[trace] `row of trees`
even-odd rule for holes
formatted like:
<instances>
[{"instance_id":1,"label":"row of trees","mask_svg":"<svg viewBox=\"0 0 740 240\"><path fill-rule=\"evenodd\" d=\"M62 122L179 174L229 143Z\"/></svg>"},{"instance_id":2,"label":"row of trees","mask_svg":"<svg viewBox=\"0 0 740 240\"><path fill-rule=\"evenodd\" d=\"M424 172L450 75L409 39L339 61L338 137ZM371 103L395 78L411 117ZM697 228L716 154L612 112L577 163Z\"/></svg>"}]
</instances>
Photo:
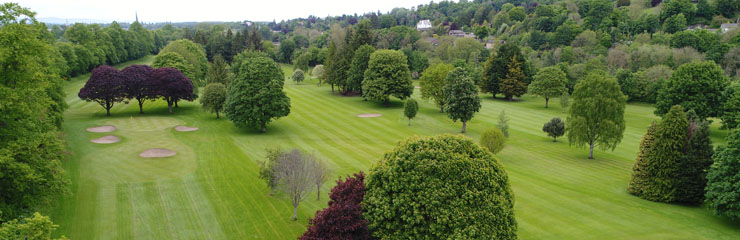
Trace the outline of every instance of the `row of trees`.
<instances>
[{"instance_id":1,"label":"row of trees","mask_svg":"<svg viewBox=\"0 0 740 240\"><path fill-rule=\"evenodd\" d=\"M106 109L106 115L110 117L110 109L118 102L129 100L136 99L140 109L140 113L143 113L143 103L147 100L152 100L161 98L167 102L170 114L173 112L173 107L181 100L186 100L191 101L195 99L193 92L193 84L183 73L176 69L167 67L154 69L145 65L132 65L125 68L121 71L115 68L106 65L95 68L92 72L90 78L79 92L78 96L85 101L93 101L99 103L102 107Z\"/></svg>"}]
</instances>

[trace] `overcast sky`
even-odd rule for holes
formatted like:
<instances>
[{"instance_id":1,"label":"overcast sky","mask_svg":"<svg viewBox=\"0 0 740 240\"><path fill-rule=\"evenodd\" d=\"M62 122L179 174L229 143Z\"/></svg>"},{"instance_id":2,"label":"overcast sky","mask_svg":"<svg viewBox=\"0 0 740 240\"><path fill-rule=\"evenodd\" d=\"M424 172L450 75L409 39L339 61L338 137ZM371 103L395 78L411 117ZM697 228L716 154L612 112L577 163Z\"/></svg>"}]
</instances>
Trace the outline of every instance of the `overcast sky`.
<instances>
[{"instance_id":1,"label":"overcast sky","mask_svg":"<svg viewBox=\"0 0 740 240\"><path fill-rule=\"evenodd\" d=\"M266 21L290 19L312 15L323 17L357 13L374 12L379 10L384 13L396 7L403 7L407 8L431 2L428 0L337 0L325 1L315 0L311 1L307 0L200 0L194 1L182 0L178 1L142 0L119 0L115 1L101 0L14 0L24 7L29 8L37 13L37 18L87 19L126 22L133 21L136 11L141 22L162 22L207 21L239 21L243 20Z\"/></svg>"}]
</instances>

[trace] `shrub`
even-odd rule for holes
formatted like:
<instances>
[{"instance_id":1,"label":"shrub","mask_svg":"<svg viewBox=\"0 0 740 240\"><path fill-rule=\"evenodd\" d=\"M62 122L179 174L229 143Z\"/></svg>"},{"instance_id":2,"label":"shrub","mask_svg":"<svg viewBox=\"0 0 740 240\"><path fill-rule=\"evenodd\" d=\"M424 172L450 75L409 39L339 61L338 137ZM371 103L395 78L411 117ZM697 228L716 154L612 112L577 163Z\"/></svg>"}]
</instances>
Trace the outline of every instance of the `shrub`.
<instances>
[{"instance_id":1,"label":"shrub","mask_svg":"<svg viewBox=\"0 0 740 240\"><path fill-rule=\"evenodd\" d=\"M506 138L499 128L492 128L482 132L479 142L481 146L489 150L491 153L496 154L504 149L507 138Z\"/></svg>"},{"instance_id":2,"label":"shrub","mask_svg":"<svg viewBox=\"0 0 740 240\"><path fill-rule=\"evenodd\" d=\"M362 208L361 203L365 195L364 172L354 174L354 177L346 177L345 181L337 180L337 185L331 190L329 203L327 208L316 212L315 218L309 219L308 229L299 239L303 240L336 239L359 239L357 240L371 239L366 220L362 218Z\"/></svg>"},{"instance_id":3,"label":"shrub","mask_svg":"<svg viewBox=\"0 0 740 240\"><path fill-rule=\"evenodd\" d=\"M296 69L291 77L291 79L297 84L299 84L304 80L305 76L304 71L300 69Z\"/></svg>"}]
</instances>

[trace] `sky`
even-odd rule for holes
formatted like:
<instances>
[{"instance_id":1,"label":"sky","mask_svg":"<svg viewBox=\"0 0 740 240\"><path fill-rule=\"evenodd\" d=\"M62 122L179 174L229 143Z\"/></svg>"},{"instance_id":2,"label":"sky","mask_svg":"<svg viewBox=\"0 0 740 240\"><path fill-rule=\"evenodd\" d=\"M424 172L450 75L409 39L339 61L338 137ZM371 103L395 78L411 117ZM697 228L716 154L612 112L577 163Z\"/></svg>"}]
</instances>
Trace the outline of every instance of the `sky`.
<instances>
[{"instance_id":1,"label":"sky","mask_svg":"<svg viewBox=\"0 0 740 240\"><path fill-rule=\"evenodd\" d=\"M245 20L256 21L277 21L309 16L310 15L321 17L380 11L384 13L389 11L396 7L410 8L422 4L428 4L431 0L333 0L327 1L315 0L311 1L305 0L183 0L176 1L166 0L119 0L115 1L103 0L12 0L37 13L36 18L86 19L101 20L105 22L115 21L124 22L129 22L133 21L137 12L141 22L230 21L241 21Z\"/></svg>"}]
</instances>

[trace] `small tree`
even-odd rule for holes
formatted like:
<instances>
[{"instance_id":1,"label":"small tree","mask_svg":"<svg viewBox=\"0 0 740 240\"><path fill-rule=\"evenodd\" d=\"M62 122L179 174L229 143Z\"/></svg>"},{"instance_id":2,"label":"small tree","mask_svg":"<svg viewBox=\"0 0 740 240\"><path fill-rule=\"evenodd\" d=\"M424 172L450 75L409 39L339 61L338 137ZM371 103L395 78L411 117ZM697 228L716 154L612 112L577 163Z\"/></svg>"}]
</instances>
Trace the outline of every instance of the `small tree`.
<instances>
[{"instance_id":1,"label":"small tree","mask_svg":"<svg viewBox=\"0 0 740 240\"><path fill-rule=\"evenodd\" d=\"M650 185L651 169L648 169L650 164L648 157L652 151L652 148L655 143L656 134L658 127L654 121L648 128L640 143L639 152L634 164L631 180L628 186L628 190L631 194L639 196L643 194L644 190Z\"/></svg>"},{"instance_id":2,"label":"small tree","mask_svg":"<svg viewBox=\"0 0 740 240\"><path fill-rule=\"evenodd\" d=\"M143 113L143 102L147 99L155 99L157 96L154 94L156 90L152 88L150 77L151 73L154 69L147 65L132 65L127 67L122 70L122 74L126 76L125 86L127 98L133 98L137 100L140 109L140 113Z\"/></svg>"},{"instance_id":3,"label":"small tree","mask_svg":"<svg viewBox=\"0 0 740 240\"><path fill-rule=\"evenodd\" d=\"M411 123L411 119L413 119L416 115L419 109L418 104L413 98L410 98L405 102L404 107L404 115L409 119L408 124L410 127Z\"/></svg>"},{"instance_id":4,"label":"small tree","mask_svg":"<svg viewBox=\"0 0 740 240\"><path fill-rule=\"evenodd\" d=\"M737 179L740 179L740 130L733 130L728 134L727 141L727 145L718 147L712 158L714 162L711 166L707 175L706 200L708 207L712 209L716 215L727 216L736 219L740 219L740 198L736 197L740 194L740 187L737 183Z\"/></svg>"},{"instance_id":5,"label":"small tree","mask_svg":"<svg viewBox=\"0 0 740 240\"><path fill-rule=\"evenodd\" d=\"M468 72L461 68L456 68L447 75L446 84L443 89L445 97L445 111L447 112L447 116L455 122L459 120L463 123L461 133L466 133L466 123L473 118L474 114L480 110L481 106L481 100L478 94L478 90L472 79L468 76Z\"/></svg>"},{"instance_id":6,"label":"small tree","mask_svg":"<svg viewBox=\"0 0 740 240\"><path fill-rule=\"evenodd\" d=\"M565 73L557 66L553 66L544 68L537 73L534 77L533 81L528 87L528 92L531 94L543 97L546 101L545 107L547 108L550 98L562 96L567 93L567 89L566 85L567 81Z\"/></svg>"},{"instance_id":7,"label":"small tree","mask_svg":"<svg viewBox=\"0 0 740 240\"><path fill-rule=\"evenodd\" d=\"M227 62L220 55L216 55L211 63L208 64L208 71L206 77L207 84L216 83L220 83L228 87L230 80L230 72L228 68L229 66Z\"/></svg>"},{"instance_id":8,"label":"small tree","mask_svg":"<svg viewBox=\"0 0 740 240\"><path fill-rule=\"evenodd\" d=\"M367 240L371 239L366 220L362 217L362 208L361 204L364 198L365 193L364 174L360 172L351 177L346 177L344 181L338 179L336 186L331 190L329 203L327 208L316 212L315 218L309 220L307 231L298 239L305 240L317 240L330 239L335 240L348 239Z\"/></svg>"},{"instance_id":9,"label":"small tree","mask_svg":"<svg viewBox=\"0 0 740 240\"><path fill-rule=\"evenodd\" d=\"M174 68L164 67L166 68L159 68L154 70L151 75L152 83L156 90L157 96L161 96L168 103L169 113L172 113L173 104L180 100L187 100L192 101L194 98L192 82L181 72Z\"/></svg>"},{"instance_id":10,"label":"small tree","mask_svg":"<svg viewBox=\"0 0 740 240\"><path fill-rule=\"evenodd\" d=\"M509 136L509 127L508 123L509 119L506 114L505 110L502 110L500 114L499 113L499 118L496 126L504 135L504 136L508 138Z\"/></svg>"},{"instance_id":11,"label":"small tree","mask_svg":"<svg viewBox=\"0 0 740 240\"><path fill-rule=\"evenodd\" d=\"M260 128L262 132L266 132L266 125L274 119L286 116L290 113L290 100L283 91L284 77L283 73L277 64L270 58L260 56L246 59L240 68L239 72L234 78L229 88L224 108L224 112L229 119L238 127L244 127L246 126Z\"/></svg>"},{"instance_id":12,"label":"small tree","mask_svg":"<svg viewBox=\"0 0 740 240\"><path fill-rule=\"evenodd\" d=\"M211 83L206 85L203 96L200 100L203 108L207 111L211 112L216 113L218 119L220 117L219 112L222 112L226 97L226 88L223 84L219 83Z\"/></svg>"},{"instance_id":13,"label":"small tree","mask_svg":"<svg viewBox=\"0 0 740 240\"><path fill-rule=\"evenodd\" d=\"M527 77L524 73L520 63L516 60L513 56L508 66L509 70L505 77L500 83L499 88L502 94L504 94L506 99L511 101L514 96L518 97L526 93L527 89L527 85L526 80Z\"/></svg>"},{"instance_id":14,"label":"small tree","mask_svg":"<svg viewBox=\"0 0 740 240\"><path fill-rule=\"evenodd\" d=\"M413 92L413 87L406 57L402 52L394 50L378 50L371 54L367 69L364 74L364 79L362 85L363 96L369 100L383 102L386 107L389 103L389 96L394 96L402 100L409 97Z\"/></svg>"},{"instance_id":15,"label":"small tree","mask_svg":"<svg viewBox=\"0 0 740 240\"><path fill-rule=\"evenodd\" d=\"M281 154L274 169L274 177L276 178L281 190L288 196L294 208L292 219L297 221L297 208L300 202L304 200L308 193L310 188L314 184L313 180L314 174L312 170L312 166L317 159L312 155L303 153L299 150L295 149L288 152Z\"/></svg>"},{"instance_id":16,"label":"small tree","mask_svg":"<svg viewBox=\"0 0 740 240\"><path fill-rule=\"evenodd\" d=\"M330 171L324 160L317 158L316 157L315 161L311 162L310 171L311 169L312 175L311 180L315 185L317 189L317 200L320 200L321 192L320 194L320 189L330 173Z\"/></svg>"},{"instance_id":17,"label":"small tree","mask_svg":"<svg viewBox=\"0 0 740 240\"><path fill-rule=\"evenodd\" d=\"M548 134L548 136L553 137L553 142L557 142L557 137L563 136L565 133L565 124L560 118L556 117L552 119L549 122L545 123L542 130Z\"/></svg>"},{"instance_id":18,"label":"small tree","mask_svg":"<svg viewBox=\"0 0 740 240\"><path fill-rule=\"evenodd\" d=\"M280 156L284 154L283 150L279 148L274 148L270 149L266 149L266 160L261 162L260 163L259 178L264 180L270 189L270 196L274 195L274 191L278 186L278 181L276 173L276 168L279 164Z\"/></svg>"},{"instance_id":19,"label":"small tree","mask_svg":"<svg viewBox=\"0 0 740 240\"><path fill-rule=\"evenodd\" d=\"M291 77L291 78L296 84L300 84L304 79L305 78L304 71L300 69L296 69Z\"/></svg>"},{"instance_id":20,"label":"small tree","mask_svg":"<svg viewBox=\"0 0 740 240\"><path fill-rule=\"evenodd\" d=\"M317 87L318 86L320 87L322 82L325 78L325 69L324 65L316 65L312 70L310 74L318 79Z\"/></svg>"},{"instance_id":21,"label":"small tree","mask_svg":"<svg viewBox=\"0 0 740 240\"><path fill-rule=\"evenodd\" d=\"M624 113L627 97L621 92L620 87L615 79L609 78L598 72L590 73L576 85L572 96L573 102L569 110L569 114L566 130L570 144L580 146L589 145L589 159L593 159L593 150L597 144L602 149L610 149L614 150L622 138L625 127Z\"/></svg>"},{"instance_id":22,"label":"small tree","mask_svg":"<svg viewBox=\"0 0 740 240\"><path fill-rule=\"evenodd\" d=\"M507 140L506 136L502 133L500 129L496 128L488 129L482 133L479 141L480 145L490 151L491 153L496 154L504 149L506 140Z\"/></svg>"},{"instance_id":23,"label":"small tree","mask_svg":"<svg viewBox=\"0 0 740 240\"><path fill-rule=\"evenodd\" d=\"M366 182L366 193L362 202L363 214L374 236L378 238L399 239L517 239L517 225L514 216L514 199L505 170L498 159L492 154L464 136L442 135L431 137L412 137L400 142L371 169Z\"/></svg>"},{"instance_id":24,"label":"small tree","mask_svg":"<svg viewBox=\"0 0 740 240\"><path fill-rule=\"evenodd\" d=\"M444 104L445 96L443 91L448 73L454 69L453 65L441 63L439 64L435 64L423 71L419 81L422 99L430 99L434 101L440 108L440 112L444 112Z\"/></svg>"},{"instance_id":25,"label":"small tree","mask_svg":"<svg viewBox=\"0 0 740 240\"><path fill-rule=\"evenodd\" d=\"M98 103L106 109L106 115L110 117L110 110L116 102L123 101L127 96L125 87L126 77L119 70L109 66L104 65L93 69L89 79L81 90L78 95L80 99L87 101L93 101Z\"/></svg>"},{"instance_id":26,"label":"small tree","mask_svg":"<svg viewBox=\"0 0 740 240\"><path fill-rule=\"evenodd\" d=\"M566 112L570 104L570 94L566 92L560 96L561 111L564 112Z\"/></svg>"}]
</instances>

